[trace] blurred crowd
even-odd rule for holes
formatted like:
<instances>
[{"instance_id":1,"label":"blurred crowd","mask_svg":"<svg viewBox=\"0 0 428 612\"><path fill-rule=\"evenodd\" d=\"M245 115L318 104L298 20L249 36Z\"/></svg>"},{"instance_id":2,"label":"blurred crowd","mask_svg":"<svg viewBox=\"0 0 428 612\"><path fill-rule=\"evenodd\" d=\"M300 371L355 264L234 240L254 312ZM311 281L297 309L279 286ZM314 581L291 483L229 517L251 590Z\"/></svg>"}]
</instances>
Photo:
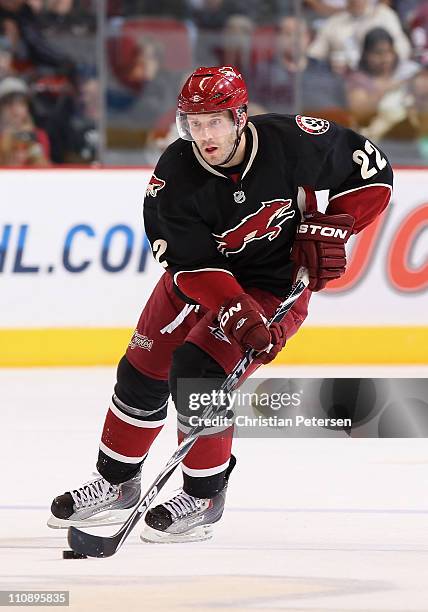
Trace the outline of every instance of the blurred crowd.
<instances>
[{"instance_id":1,"label":"blurred crowd","mask_svg":"<svg viewBox=\"0 0 428 612\"><path fill-rule=\"evenodd\" d=\"M165 146L177 137L174 121L177 92L191 70L198 65L235 65L243 72L250 90L250 115L265 112L298 113L323 117L353 128L393 150L393 160L410 150L409 158L428 161L428 0L0 0L0 166L45 166L51 164L93 164L100 160L111 164L154 164ZM104 66L97 65L97 36L103 31ZM100 5L104 10L101 28Z\"/></svg>"},{"instance_id":2,"label":"blurred crowd","mask_svg":"<svg viewBox=\"0 0 428 612\"><path fill-rule=\"evenodd\" d=\"M91 163L98 158L98 119L100 111L100 102L95 49L96 23L94 12L88 3L69 0L0 0L0 166L32 166L41 167L53 164L80 163Z\"/></svg>"}]
</instances>

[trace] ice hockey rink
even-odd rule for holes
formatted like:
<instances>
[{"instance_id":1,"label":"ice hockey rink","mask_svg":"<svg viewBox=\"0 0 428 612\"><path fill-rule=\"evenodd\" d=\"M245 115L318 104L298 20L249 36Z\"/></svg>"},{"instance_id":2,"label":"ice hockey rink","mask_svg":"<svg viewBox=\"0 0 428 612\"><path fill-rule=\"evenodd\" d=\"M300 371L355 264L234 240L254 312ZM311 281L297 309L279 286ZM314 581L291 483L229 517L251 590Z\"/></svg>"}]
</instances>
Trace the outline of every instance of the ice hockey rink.
<instances>
[{"instance_id":1,"label":"ice hockey rink","mask_svg":"<svg viewBox=\"0 0 428 612\"><path fill-rule=\"evenodd\" d=\"M90 478L96 458L99 437L115 374L113 368L0 369L2 405L0 560L2 590L69 590L71 610L202 610L277 610L323 612L405 612L428 611L428 447L426 439L373 439L341 437L330 439L236 439L234 449L239 461L231 479L225 515L208 543L156 545L139 542L139 525L115 557L106 559L62 560L62 550L67 548L66 532L45 527L52 497ZM331 377L336 376L403 377L427 377L428 367L270 368L269 376ZM146 463L144 481L147 485L175 448L175 414L171 409L169 421ZM166 494L179 485L178 474L166 488Z\"/></svg>"}]
</instances>

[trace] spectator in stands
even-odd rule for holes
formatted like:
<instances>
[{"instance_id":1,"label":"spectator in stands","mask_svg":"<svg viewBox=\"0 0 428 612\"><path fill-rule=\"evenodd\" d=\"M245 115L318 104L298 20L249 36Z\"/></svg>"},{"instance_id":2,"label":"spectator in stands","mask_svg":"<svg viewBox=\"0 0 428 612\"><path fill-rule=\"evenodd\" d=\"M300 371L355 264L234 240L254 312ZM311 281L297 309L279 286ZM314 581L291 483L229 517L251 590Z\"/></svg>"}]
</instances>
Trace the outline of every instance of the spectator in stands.
<instances>
[{"instance_id":1,"label":"spectator in stands","mask_svg":"<svg viewBox=\"0 0 428 612\"><path fill-rule=\"evenodd\" d=\"M415 58L424 63L424 64L428 64L428 1L424 0L409 17L409 22L410 38L413 45Z\"/></svg>"},{"instance_id":2,"label":"spectator in stands","mask_svg":"<svg viewBox=\"0 0 428 612\"><path fill-rule=\"evenodd\" d=\"M158 16L182 20L188 18L190 13L190 8L188 0L133 0L130 2L127 0L124 3L122 0L122 6L121 10L118 14L123 15L124 8L128 15L141 15L153 17L154 16Z\"/></svg>"},{"instance_id":3,"label":"spectator in stands","mask_svg":"<svg viewBox=\"0 0 428 612\"><path fill-rule=\"evenodd\" d=\"M384 138L397 141L404 141L407 149L415 145L419 155L424 160L428 160L428 67L422 67L403 87L387 93L380 101L376 115L367 127L359 129L361 133L374 140L380 140Z\"/></svg>"},{"instance_id":4,"label":"spectator in stands","mask_svg":"<svg viewBox=\"0 0 428 612\"><path fill-rule=\"evenodd\" d=\"M377 114L379 105L382 99L389 94L393 94L397 102L396 109L397 113L405 113L404 108L399 109L403 104L403 93L407 87L407 81L419 71L419 66L413 61L400 59L395 49L393 37L383 28L375 28L367 33L364 39L362 53L358 70L348 77L347 87L348 107L355 121L357 126L367 126Z\"/></svg>"},{"instance_id":5,"label":"spectator in stands","mask_svg":"<svg viewBox=\"0 0 428 612\"><path fill-rule=\"evenodd\" d=\"M201 0L194 8L191 14L191 17L197 28L204 30L209 30L220 31L224 26L229 16L241 12L237 9L238 5L236 0Z\"/></svg>"},{"instance_id":6,"label":"spectator in stands","mask_svg":"<svg viewBox=\"0 0 428 612\"><path fill-rule=\"evenodd\" d=\"M9 44L12 55L13 63L15 64L17 59L25 56L25 48L23 43L15 20L9 18L2 13L0 5L0 22L2 34L7 40Z\"/></svg>"},{"instance_id":7,"label":"spectator in stands","mask_svg":"<svg viewBox=\"0 0 428 612\"><path fill-rule=\"evenodd\" d=\"M66 161L69 163L90 164L99 161L99 126L101 106L99 80L94 76L90 76L82 81L79 86L79 96L69 123L69 132Z\"/></svg>"},{"instance_id":8,"label":"spectator in stands","mask_svg":"<svg viewBox=\"0 0 428 612\"><path fill-rule=\"evenodd\" d=\"M376 27L382 27L388 31L394 40L394 45L398 55L402 59L409 58L411 50L410 44L403 30L397 15L390 7L375 0L347 0L347 9L327 19L320 29L308 52L309 56L318 60L329 60L333 69L340 74L344 74L349 70L357 67L361 54L361 46L363 38L368 31Z\"/></svg>"},{"instance_id":9,"label":"spectator in stands","mask_svg":"<svg viewBox=\"0 0 428 612\"><path fill-rule=\"evenodd\" d=\"M73 5L76 4L74 0L47 0L47 10L55 14L65 16L70 14L73 10Z\"/></svg>"},{"instance_id":10,"label":"spectator in stands","mask_svg":"<svg viewBox=\"0 0 428 612\"><path fill-rule=\"evenodd\" d=\"M253 60L252 53L252 39L254 28L254 23L250 18L244 15L232 15L227 20L222 32L221 43L221 47L216 48L215 59L211 65L236 66L245 77L250 77Z\"/></svg>"},{"instance_id":11,"label":"spectator in stands","mask_svg":"<svg viewBox=\"0 0 428 612\"><path fill-rule=\"evenodd\" d=\"M420 155L426 160L428 160L428 62L412 79L409 86L408 107L408 118L410 123L414 129Z\"/></svg>"},{"instance_id":12,"label":"spectator in stands","mask_svg":"<svg viewBox=\"0 0 428 612\"><path fill-rule=\"evenodd\" d=\"M219 38L228 20L232 15L245 14L245 12L240 9L239 0L200 0L191 12L191 20L195 28L196 39L194 55L196 63L202 65L214 65L216 62L216 56L219 46Z\"/></svg>"},{"instance_id":13,"label":"spectator in stands","mask_svg":"<svg viewBox=\"0 0 428 612\"><path fill-rule=\"evenodd\" d=\"M96 8L93 4L96 0L45 0L42 4L43 11L41 12L39 21L41 29L44 35L53 35L70 34L81 37L90 32L95 32L96 28ZM58 45L63 41L59 40Z\"/></svg>"},{"instance_id":14,"label":"spectator in stands","mask_svg":"<svg viewBox=\"0 0 428 612\"><path fill-rule=\"evenodd\" d=\"M250 82L250 89L254 101L262 105L272 112L286 113L303 112L318 112L322 109L343 108L345 101L345 95L342 79L332 72L326 62L318 62L307 57L307 52L310 41L310 33L306 21L293 16L287 16L279 20L276 44L276 52L273 58L259 63L255 68L253 76Z\"/></svg>"},{"instance_id":15,"label":"spectator in stands","mask_svg":"<svg viewBox=\"0 0 428 612\"><path fill-rule=\"evenodd\" d=\"M34 66L47 66L57 70L63 74L73 77L75 72L75 68L74 63L71 58L64 54L56 48L47 43L43 35L38 14L31 5L31 0L0 0L0 21L6 20L14 25L17 33L19 34L19 41L15 41L15 52L19 51L25 56L18 59L30 61Z\"/></svg>"},{"instance_id":16,"label":"spectator in stands","mask_svg":"<svg viewBox=\"0 0 428 612\"><path fill-rule=\"evenodd\" d=\"M399 18L403 25L407 25L411 15L420 5L424 4L428 0L380 0L384 3L391 7L397 14Z\"/></svg>"},{"instance_id":17,"label":"spectator in stands","mask_svg":"<svg viewBox=\"0 0 428 612\"><path fill-rule=\"evenodd\" d=\"M14 71L12 61L13 63L13 56L12 51L11 44L8 38L0 35L0 80L8 76L13 75Z\"/></svg>"},{"instance_id":18,"label":"spectator in stands","mask_svg":"<svg viewBox=\"0 0 428 612\"><path fill-rule=\"evenodd\" d=\"M163 50L154 38L144 36L137 39L127 50L126 56L112 68L108 94L108 120L109 126L119 127L133 130L138 129L146 131L159 128L162 118L176 105L176 93L181 74L172 73L164 68L163 59Z\"/></svg>"},{"instance_id":19,"label":"spectator in stands","mask_svg":"<svg viewBox=\"0 0 428 612\"><path fill-rule=\"evenodd\" d=\"M9 166L47 166L49 162L49 142L46 132L36 127L30 112L28 93L28 86L20 79L12 77L7 77L0 82L0 165Z\"/></svg>"},{"instance_id":20,"label":"spectator in stands","mask_svg":"<svg viewBox=\"0 0 428 612\"><path fill-rule=\"evenodd\" d=\"M336 14L346 9L346 0L304 0L305 6L312 10L317 16L325 18Z\"/></svg>"}]
</instances>

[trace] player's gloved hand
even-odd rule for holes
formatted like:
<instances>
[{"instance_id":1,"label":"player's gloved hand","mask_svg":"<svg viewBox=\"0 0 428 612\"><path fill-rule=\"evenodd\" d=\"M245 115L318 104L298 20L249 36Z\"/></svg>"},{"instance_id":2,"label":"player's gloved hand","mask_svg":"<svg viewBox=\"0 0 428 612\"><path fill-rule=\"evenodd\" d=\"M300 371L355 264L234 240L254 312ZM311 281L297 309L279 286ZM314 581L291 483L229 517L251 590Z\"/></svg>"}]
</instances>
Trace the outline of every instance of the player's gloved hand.
<instances>
[{"instance_id":1,"label":"player's gloved hand","mask_svg":"<svg viewBox=\"0 0 428 612\"><path fill-rule=\"evenodd\" d=\"M271 346L265 351L260 352L256 357L256 361L261 363L266 364L272 361L284 347L286 343L286 329L284 325L280 323L272 323L269 328L271 335Z\"/></svg>"},{"instance_id":2,"label":"player's gloved hand","mask_svg":"<svg viewBox=\"0 0 428 612\"><path fill-rule=\"evenodd\" d=\"M285 332L285 327L278 323L273 324L267 328L267 320L261 307L250 295L244 293L224 303L219 312L218 319L222 330L229 339L234 339L241 347L243 351L248 348L252 348L259 352L256 360L262 363L267 363L274 359L278 353L284 346L286 341Z\"/></svg>"},{"instance_id":3,"label":"player's gloved hand","mask_svg":"<svg viewBox=\"0 0 428 612\"><path fill-rule=\"evenodd\" d=\"M310 281L308 287L312 291L318 291L324 288L328 281L339 278L344 274L346 267L346 257L345 244L351 235L355 220L350 214L342 214L328 215L317 211L307 216L304 222L300 223L297 229L295 240L291 253L291 260L295 263L294 274L294 281L300 266L307 267Z\"/></svg>"},{"instance_id":4,"label":"player's gloved hand","mask_svg":"<svg viewBox=\"0 0 428 612\"><path fill-rule=\"evenodd\" d=\"M250 295L243 293L224 303L220 309L218 317L221 329L229 339L234 339L241 347L243 351L250 347L258 351L262 351L269 347L271 343L271 335L267 324L267 320L261 307Z\"/></svg>"}]
</instances>

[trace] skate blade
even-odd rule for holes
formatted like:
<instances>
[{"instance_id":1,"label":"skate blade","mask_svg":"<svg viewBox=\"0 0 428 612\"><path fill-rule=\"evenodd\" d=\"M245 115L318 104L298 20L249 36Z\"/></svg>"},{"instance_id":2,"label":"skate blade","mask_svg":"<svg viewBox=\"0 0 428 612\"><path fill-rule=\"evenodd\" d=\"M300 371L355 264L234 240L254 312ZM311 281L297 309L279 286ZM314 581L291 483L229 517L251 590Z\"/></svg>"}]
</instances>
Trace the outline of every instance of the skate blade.
<instances>
[{"instance_id":1,"label":"skate blade","mask_svg":"<svg viewBox=\"0 0 428 612\"><path fill-rule=\"evenodd\" d=\"M72 526L82 528L123 524L134 508L129 509L99 512L99 514L80 520L60 519L51 514L47 522L47 526L54 529L67 529Z\"/></svg>"},{"instance_id":2,"label":"skate blade","mask_svg":"<svg viewBox=\"0 0 428 612\"><path fill-rule=\"evenodd\" d=\"M207 524L198 526L184 533L179 534L164 532L154 529L146 525L140 536L141 541L147 543L162 543L166 544L171 543L180 543L204 541L212 538L213 534L213 528L212 524Z\"/></svg>"}]
</instances>

